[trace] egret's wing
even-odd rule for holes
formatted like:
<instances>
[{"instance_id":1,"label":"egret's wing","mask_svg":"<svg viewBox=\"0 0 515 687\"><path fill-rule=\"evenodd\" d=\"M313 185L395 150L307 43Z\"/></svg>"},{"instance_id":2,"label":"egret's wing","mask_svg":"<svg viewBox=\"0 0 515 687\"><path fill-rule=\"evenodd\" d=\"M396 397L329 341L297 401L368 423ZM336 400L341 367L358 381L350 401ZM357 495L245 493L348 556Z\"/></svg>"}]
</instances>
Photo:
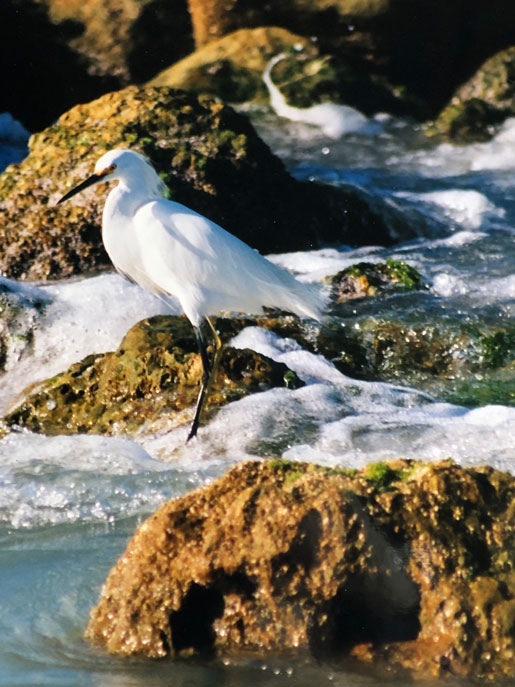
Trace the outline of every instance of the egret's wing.
<instances>
[{"instance_id":1,"label":"egret's wing","mask_svg":"<svg viewBox=\"0 0 515 687\"><path fill-rule=\"evenodd\" d=\"M210 301L220 309L254 311L262 305L290 308L297 312L291 297L296 291L300 299L300 292L307 289L306 285L300 284L286 271L276 266L246 244L211 221L186 207L163 199L144 205L135 217L135 227L146 272L161 289L178 296L182 300L187 297Z\"/></svg>"}]
</instances>

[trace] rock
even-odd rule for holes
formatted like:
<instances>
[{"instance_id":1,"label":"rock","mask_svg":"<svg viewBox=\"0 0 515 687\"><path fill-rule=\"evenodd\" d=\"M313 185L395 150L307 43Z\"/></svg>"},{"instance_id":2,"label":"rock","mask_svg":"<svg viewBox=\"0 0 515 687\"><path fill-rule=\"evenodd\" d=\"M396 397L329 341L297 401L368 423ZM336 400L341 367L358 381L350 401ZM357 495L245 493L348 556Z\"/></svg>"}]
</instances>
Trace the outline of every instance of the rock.
<instances>
[{"instance_id":1,"label":"rock","mask_svg":"<svg viewBox=\"0 0 515 687\"><path fill-rule=\"evenodd\" d=\"M392 313L374 317L365 315L336 317L316 335L316 341L308 343L312 350L331 360L340 371L349 376L372 381L376 380L415 387L445 401L468 406L502 403L512 405L514 400L515 367L512 363L515 355L515 332L513 326L507 324L503 327L480 327L443 320L438 323L418 319L416 308L412 317L400 317ZM343 303L335 310L344 316ZM493 352L499 343L498 355Z\"/></svg>"},{"instance_id":2,"label":"rock","mask_svg":"<svg viewBox=\"0 0 515 687\"><path fill-rule=\"evenodd\" d=\"M505 119L506 113L500 111L491 105L478 98L473 98L464 102L455 102L455 99L440 113L438 117L425 131L428 136L437 136L443 140L465 145L476 142L485 142L490 140L494 134L497 126Z\"/></svg>"},{"instance_id":3,"label":"rock","mask_svg":"<svg viewBox=\"0 0 515 687\"><path fill-rule=\"evenodd\" d=\"M62 194L90 174L98 157L108 149L116 147L131 147L148 155L170 188L174 199L204 214L257 249L267 253L312 248L322 241L387 243L391 241L389 226L377 209L368 209L367 200L352 189L340 189L294 180L258 136L246 118L216 100L163 87L129 87L87 104L78 106L63 115L55 125L30 138L30 155L20 164L10 166L0 177L0 269L7 276L17 279L56 279L97 269L109 264L98 229L107 189L105 185L94 186L62 206L54 205ZM411 228L400 218L400 226L409 236Z\"/></svg>"},{"instance_id":4,"label":"rock","mask_svg":"<svg viewBox=\"0 0 515 687\"><path fill-rule=\"evenodd\" d=\"M333 298L343 295L341 302L333 303L329 319L320 328L289 315L267 315L226 320L218 318L217 327L223 339L228 341L246 326L259 326L294 340L304 349L322 355L348 376L369 381L381 381L417 388L440 400L469 407L491 404L515 405L515 328L508 323L503 326L480 327L443 320L438 323L419 318L418 298L427 306L428 292L407 289L394 282L370 286L369 279L379 279L384 276L356 266L356 276L352 277L353 267L345 270L340 295L337 288ZM368 310L377 311L372 302L377 296L383 299L381 316L365 314ZM399 311L408 313L401 318Z\"/></svg>"},{"instance_id":5,"label":"rock","mask_svg":"<svg viewBox=\"0 0 515 687\"><path fill-rule=\"evenodd\" d=\"M495 127L507 117L515 115L515 45L496 54L485 62L472 77L457 90L449 103L440 114L427 132L431 135L437 134L457 143L481 142L490 140L495 131Z\"/></svg>"},{"instance_id":6,"label":"rock","mask_svg":"<svg viewBox=\"0 0 515 687\"><path fill-rule=\"evenodd\" d=\"M31 0L3 0L0 4L0 62L2 66L2 87L0 91L0 112L9 112L27 128L32 131L39 130L55 121L60 114L77 103L87 101L119 86L119 79L115 76L102 76L90 74L86 65L71 45L81 30L81 26L72 21L64 21L57 25L48 17L47 5ZM68 0L60 3L65 6Z\"/></svg>"},{"instance_id":7,"label":"rock","mask_svg":"<svg viewBox=\"0 0 515 687\"><path fill-rule=\"evenodd\" d=\"M144 320L128 331L116 352L88 356L56 377L29 388L23 401L4 418L7 425L23 427L47 435L83 433L108 434L133 433L144 425L158 422L162 419L177 416L176 424L190 421L179 414L185 409L196 404L202 372L202 365L192 327L185 318L160 316ZM216 408L249 394L279 386L295 388L304 384L285 366L249 350L226 349L214 380L205 408Z\"/></svg>"},{"instance_id":8,"label":"rock","mask_svg":"<svg viewBox=\"0 0 515 687\"><path fill-rule=\"evenodd\" d=\"M190 52L193 47L192 29L186 0L38 0L46 7L52 22L59 26L72 22L77 25L76 35L69 41L70 47L86 62L91 73L116 77L121 85L141 83L154 75L161 69Z\"/></svg>"},{"instance_id":9,"label":"rock","mask_svg":"<svg viewBox=\"0 0 515 687\"><path fill-rule=\"evenodd\" d=\"M513 553L515 544L514 478L489 467L463 469L448 461L432 465L407 460L376 464L359 471L277 460L239 464L214 483L166 503L138 529L105 583L99 604L93 609L86 633L88 639L114 653L157 658L195 653L263 655L308 650L318 658L371 660L389 669L407 669L417 676L452 676L498 678L514 675L515 577Z\"/></svg>"},{"instance_id":10,"label":"rock","mask_svg":"<svg viewBox=\"0 0 515 687\"><path fill-rule=\"evenodd\" d=\"M465 84L460 87L456 93L456 97L461 103L476 98L491 105L497 109L515 113L515 46L511 46L497 53L488 59Z\"/></svg>"},{"instance_id":11,"label":"rock","mask_svg":"<svg viewBox=\"0 0 515 687\"><path fill-rule=\"evenodd\" d=\"M164 70L150 82L150 85L175 87L199 93L209 93L229 102L238 103L253 101L260 103L269 103L269 95L262 78L265 67L273 56L286 51L289 55L274 68L274 79L291 105L299 107L307 107L315 103L325 101L348 104L370 114L380 111L400 112L404 105L388 88L372 81L364 69L359 70L347 61L334 55L322 55L314 43L302 36L278 27L269 26L252 29L240 29L211 42Z\"/></svg>"},{"instance_id":12,"label":"rock","mask_svg":"<svg viewBox=\"0 0 515 687\"><path fill-rule=\"evenodd\" d=\"M338 303L346 302L356 298L370 297L385 293L418 289L423 288L423 279L416 269L403 262L392 259L388 259L385 263L368 263L364 262L355 264L326 279L327 283L331 285L333 293L333 302Z\"/></svg>"}]
</instances>

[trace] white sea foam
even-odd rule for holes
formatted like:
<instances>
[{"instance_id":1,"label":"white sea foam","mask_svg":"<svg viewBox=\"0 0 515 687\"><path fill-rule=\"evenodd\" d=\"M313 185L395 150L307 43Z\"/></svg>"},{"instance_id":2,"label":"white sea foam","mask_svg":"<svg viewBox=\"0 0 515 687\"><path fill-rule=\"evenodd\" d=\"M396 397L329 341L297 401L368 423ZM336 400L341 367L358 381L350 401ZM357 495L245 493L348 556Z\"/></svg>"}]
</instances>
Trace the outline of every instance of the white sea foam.
<instances>
[{"instance_id":1,"label":"white sea foam","mask_svg":"<svg viewBox=\"0 0 515 687\"><path fill-rule=\"evenodd\" d=\"M400 457L438 460L451 457L463 465L486 463L515 473L515 436L512 429L515 418L515 408L492 406L476 410L436 402L426 394L389 384L364 382L346 377L324 358L303 350L294 342L253 326L244 330L231 342L234 346L251 348L289 366L307 385L297 390L275 389L248 397L221 409L208 425L202 427L195 441L184 444L188 425L165 436L149 436L139 438L147 451L163 460L176 460L185 465L195 466L222 462L227 465L241 459L277 455L329 465L362 466L371 461Z\"/></svg>"},{"instance_id":2,"label":"white sea foam","mask_svg":"<svg viewBox=\"0 0 515 687\"><path fill-rule=\"evenodd\" d=\"M175 314L179 312L178 306L171 301L167 303L138 287L129 283L117 274L104 274L93 278L69 281L35 287L31 285L18 285L20 293L45 300L46 306L35 329L31 350L25 351L21 360L3 376L0 391L0 411L4 411L16 395L29 384L51 377L91 353L101 353L115 349L129 328L143 318L158 314Z\"/></svg>"},{"instance_id":3,"label":"white sea foam","mask_svg":"<svg viewBox=\"0 0 515 687\"><path fill-rule=\"evenodd\" d=\"M473 190L452 189L419 193L397 192L395 196L401 198L406 198L419 204L423 203L426 207L426 212L434 214L437 219L445 219L452 226L471 230L478 229L483 226L485 222L502 220L505 216L505 210L495 206L483 193Z\"/></svg>"},{"instance_id":4,"label":"white sea foam","mask_svg":"<svg viewBox=\"0 0 515 687\"><path fill-rule=\"evenodd\" d=\"M127 439L116 437L84 436L64 436L48 437L24 432L9 434L0 441L0 523L19 528L49 524L68 523L80 520L97 520L108 521L120 515L126 516L143 508L156 507L169 495L165 476L148 479L166 468L162 462L154 460L141 446Z\"/></svg>"}]
</instances>

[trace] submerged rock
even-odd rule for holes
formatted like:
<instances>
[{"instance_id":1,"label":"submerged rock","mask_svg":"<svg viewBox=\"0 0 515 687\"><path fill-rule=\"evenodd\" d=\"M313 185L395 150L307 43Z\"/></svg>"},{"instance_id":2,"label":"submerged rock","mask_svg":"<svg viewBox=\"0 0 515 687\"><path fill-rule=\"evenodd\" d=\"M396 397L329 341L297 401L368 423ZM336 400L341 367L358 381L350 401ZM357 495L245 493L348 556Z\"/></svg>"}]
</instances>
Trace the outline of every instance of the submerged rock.
<instances>
[{"instance_id":1,"label":"submerged rock","mask_svg":"<svg viewBox=\"0 0 515 687\"><path fill-rule=\"evenodd\" d=\"M449 461L433 465L401 460L369 466L362 470L329 469L311 464L275 460L240 464L214 483L165 504L139 528L106 581L99 604L92 611L86 638L114 653L152 657L211 652L219 655L251 652L260 656L308 649L317 657L377 661L391 669L404 668L418 675L453 675L492 678L515 674L515 572L513 567L515 540L514 477L486 467L462 469Z\"/></svg>"},{"instance_id":2,"label":"submerged rock","mask_svg":"<svg viewBox=\"0 0 515 687\"><path fill-rule=\"evenodd\" d=\"M45 294L36 288L21 286L9 280L0 278L0 373L13 367L31 345L33 340L34 330L38 325L48 300Z\"/></svg>"},{"instance_id":3,"label":"submerged rock","mask_svg":"<svg viewBox=\"0 0 515 687\"><path fill-rule=\"evenodd\" d=\"M202 372L202 365L192 327L185 318L160 316L144 320L131 328L115 352L90 355L55 377L29 388L23 401L5 417L6 424L49 435L83 433L108 434L133 433L143 426L164 421L179 424L190 420L180 412L196 403ZM205 407L213 409L252 393L278 386L296 388L304 384L283 364L275 362L250 350L225 349Z\"/></svg>"},{"instance_id":4,"label":"submerged rock","mask_svg":"<svg viewBox=\"0 0 515 687\"><path fill-rule=\"evenodd\" d=\"M109 263L99 233L100 216L107 190L106 184L92 187L69 202L56 207L55 203L63 193L90 174L98 157L109 148L130 147L149 156L176 200L202 213L259 250L269 252L305 249L317 245L320 240L353 243L390 241L390 228L379 213L368 208L366 201L347 190L297 181L287 173L282 163L259 138L246 118L214 99L162 87L128 88L87 104L78 106L63 115L56 124L31 138L29 156L20 164L10 166L0 177L0 268L5 275L18 279L42 279L66 277L101 267Z\"/></svg>"}]
</instances>

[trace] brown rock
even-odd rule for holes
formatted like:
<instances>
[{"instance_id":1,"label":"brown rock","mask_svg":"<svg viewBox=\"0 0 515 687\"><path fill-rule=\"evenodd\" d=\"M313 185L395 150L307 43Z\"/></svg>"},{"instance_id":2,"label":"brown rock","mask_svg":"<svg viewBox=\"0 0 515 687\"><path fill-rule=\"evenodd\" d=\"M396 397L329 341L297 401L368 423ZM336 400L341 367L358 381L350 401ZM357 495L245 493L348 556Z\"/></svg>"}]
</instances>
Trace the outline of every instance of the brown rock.
<instances>
[{"instance_id":1,"label":"brown rock","mask_svg":"<svg viewBox=\"0 0 515 687\"><path fill-rule=\"evenodd\" d=\"M274 461L239 464L215 483L165 504L140 527L106 581L98 607L93 609L85 636L115 653L156 657L203 651L273 653L309 648L314 655L376 661L391 668L406 668L418 675L453 675L495 677L514 675L515 585L513 554L515 545L514 478L490 468L459 468L449 461L432 465L400 460L372 465L360 471L327 469L311 464Z\"/></svg>"},{"instance_id":2,"label":"brown rock","mask_svg":"<svg viewBox=\"0 0 515 687\"><path fill-rule=\"evenodd\" d=\"M152 76L160 69L188 53L193 47L192 31L186 0L38 0L47 10L52 21L58 26L71 21L82 27L69 42L69 46L87 62L90 73L115 76L121 85L142 82Z\"/></svg>"}]
</instances>

